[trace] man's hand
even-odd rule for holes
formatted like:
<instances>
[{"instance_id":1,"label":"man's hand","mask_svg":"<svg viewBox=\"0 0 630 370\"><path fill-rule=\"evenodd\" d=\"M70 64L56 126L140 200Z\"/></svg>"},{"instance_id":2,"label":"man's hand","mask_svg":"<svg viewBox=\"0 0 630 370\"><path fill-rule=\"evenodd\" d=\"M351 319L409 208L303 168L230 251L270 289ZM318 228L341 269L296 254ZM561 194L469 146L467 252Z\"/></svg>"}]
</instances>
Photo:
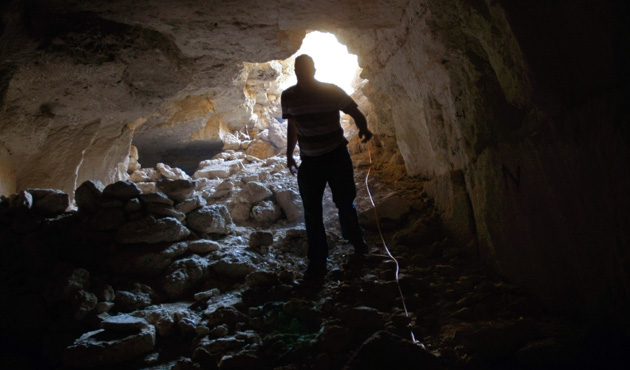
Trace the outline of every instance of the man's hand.
<instances>
[{"instance_id":1,"label":"man's hand","mask_svg":"<svg viewBox=\"0 0 630 370\"><path fill-rule=\"evenodd\" d=\"M366 128L367 129L361 130L359 131L358 135L361 140L362 143L365 143L371 139L373 135L370 130Z\"/></svg>"},{"instance_id":2,"label":"man's hand","mask_svg":"<svg viewBox=\"0 0 630 370\"><path fill-rule=\"evenodd\" d=\"M291 156L287 156L287 166L292 175L298 174L297 173L297 164L294 159L292 155Z\"/></svg>"}]
</instances>

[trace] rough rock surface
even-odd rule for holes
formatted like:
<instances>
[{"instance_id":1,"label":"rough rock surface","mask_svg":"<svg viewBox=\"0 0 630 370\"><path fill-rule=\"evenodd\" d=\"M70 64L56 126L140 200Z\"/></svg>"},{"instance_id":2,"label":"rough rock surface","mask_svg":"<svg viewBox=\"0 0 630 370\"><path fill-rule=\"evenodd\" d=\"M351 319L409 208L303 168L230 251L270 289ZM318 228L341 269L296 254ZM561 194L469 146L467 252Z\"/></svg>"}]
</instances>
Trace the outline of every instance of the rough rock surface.
<instances>
[{"instance_id":1,"label":"rough rock surface","mask_svg":"<svg viewBox=\"0 0 630 370\"><path fill-rule=\"evenodd\" d=\"M171 217L167 217L159 219L150 216L140 220L129 222L123 225L117 230L116 237L117 241L123 243L148 243L150 244L162 242L177 241L185 239L190 234L190 230L185 227L176 219Z\"/></svg>"},{"instance_id":2,"label":"rough rock surface","mask_svg":"<svg viewBox=\"0 0 630 370\"><path fill-rule=\"evenodd\" d=\"M149 246L135 246L127 248L116 255L111 257L107 262L109 268L119 274L135 276L157 276L164 272L171 263L173 259L179 257L187 251L188 247L187 242L179 242L177 243L160 243Z\"/></svg>"},{"instance_id":3,"label":"rough rock surface","mask_svg":"<svg viewBox=\"0 0 630 370\"><path fill-rule=\"evenodd\" d=\"M50 218L31 212L36 201L27 188L58 188L69 196L84 180L97 179L108 185L128 178L128 171L143 161L150 167L169 158L179 162L159 176L178 178L195 171L200 160L225 147L265 158L277 153L278 94L282 77L291 71L290 57L298 48L306 29L330 30L359 57L364 81L357 99L376 135L370 146L375 168L410 192L430 195L442 215L443 229L451 241L468 245L471 253L479 253L485 262L551 307L624 319L630 300L627 268L629 231L627 211L630 207L627 140L628 42L627 2L614 0L541 2L450 0L379 0L359 3L355 0L287 1L176 2L145 0L130 2L31 1L11 0L2 6L0 45L0 191L13 197L1 201L0 229L8 274L26 265L28 270L45 276L27 286L40 287L56 258L93 268L123 246L115 241L116 215L123 211L126 223L148 216L135 200L96 197L95 210L109 208L101 222L84 214ZM202 196L211 204L242 190L241 184L277 177L279 166L234 182L234 189L205 188ZM449 243L441 239L424 246L425 235L408 231L397 240L414 245L421 258L439 258ZM303 238L283 238L274 253L289 254L303 249ZM350 149L367 165L369 152L351 137ZM137 186L145 192L154 191L156 179L147 176ZM27 303L40 292L19 285ZM237 218L238 227L248 227L255 222L249 215ZM225 235L226 245L236 245L239 234ZM531 351L547 348L549 341L530 345ZM281 347L295 338L283 338L269 345ZM413 221L409 224L437 229L435 224ZM430 183L419 184L408 176L418 176ZM248 353L225 358L246 360Z\"/></svg>"},{"instance_id":4,"label":"rough rock surface","mask_svg":"<svg viewBox=\"0 0 630 370\"><path fill-rule=\"evenodd\" d=\"M183 241L148 243L165 235L138 226L151 219L158 223L151 204L169 207L175 202L162 193L141 194L125 202L107 197L96 197L96 213L69 211L35 225L35 229L15 231L13 225L24 217L43 217L32 205L42 193L23 192L8 198L0 198L0 235L3 239L3 291L16 292L14 300L1 300L3 339L30 346L29 353L13 353L11 358L28 360L37 351L43 368L75 367L126 368L278 368L381 369L393 362L402 368L460 369L545 367L570 368L585 364L616 364L619 355L592 345L592 341L607 343L601 335L587 339L576 335L586 324L552 316L514 287L502 281L467 253L466 247L444 238L438 216L426 197L399 184L395 192L412 207L393 207L394 215L404 214L407 222L395 223L396 229L384 235L399 266L384 253L379 236L369 230L365 235L374 252L366 256L355 256L352 246L343 242L330 192L324 196L325 223L331 247L327 273L319 280L303 279L306 266L306 239L303 224L283 217L275 221L250 219L228 226L229 234L196 232L170 218L169 223L189 232ZM248 182L238 180L243 177L259 179L256 188L273 190L268 202L277 202L278 189L296 191L295 176L266 176L279 165L273 157L266 161L252 161L244 165L244 173L230 176L231 191L220 198L211 197L223 181L207 181L194 191L214 208L227 210L226 203L238 198ZM99 211L118 211L131 221L115 229L99 227ZM373 181L377 204L386 203L394 192L386 190L383 183ZM358 188L357 207L364 211L371 207L364 188ZM116 238L120 232L138 231L134 243L120 243ZM408 314L402 309L401 290ZM42 341L39 345L32 342L33 335ZM421 345L411 342L411 332ZM30 261L24 266L14 261Z\"/></svg>"},{"instance_id":5,"label":"rough rock surface","mask_svg":"<svg viewBox=\"0 0 630 370\"><path fill-rule=\"evenodd\" d=\"M155 328L145 322L145 326L136 331L135 325L125 325L124 331L119 331L119 326L115 326L116 330L101 329L86 333L76 340L72 346L68 347L64 355L65 362L72 366L85 368L103 366L110 366L124 362L151 351L155 345Z\"/></svg>"},{"instance_id":6,"label":"rough rock surface","mask_svg":"<svg viewBox=\"0 0 630 370\"><path fill-rule=\"evenodd\" d=\"M102 193L105 187L101 181L95 180L88 180L82 184L75 190L74 195L75 201L79 210L87 212L91 212L95 211L98 207L98 200Z\"/></svg>"},{"instance_id":7,"label":"rough rock surface","mask_svg":"<svg viewBox=\"0 0 630 370\"><path fill-rule=\"evenodd\" d=\"M162 287L170 299L176 300L190 295L196 284L203 278L207 271L208 265L208 261L205 259L195 255L191 257L173 262L169 267L163 279Z\"/></svg>"},{"instance_id":8,"label":"rough rock surface","mask_svg":"<svg viewBox=\"0 0 630 370\"><path fill-rule=\"evenodd\" d=\"M227 208L223 205L211 205L199 208L191 212L187 216L187 225L192 229L199 232L206 233L227 234L230 232L233 222L230 214Z\"/></svg>"}]
</instances>

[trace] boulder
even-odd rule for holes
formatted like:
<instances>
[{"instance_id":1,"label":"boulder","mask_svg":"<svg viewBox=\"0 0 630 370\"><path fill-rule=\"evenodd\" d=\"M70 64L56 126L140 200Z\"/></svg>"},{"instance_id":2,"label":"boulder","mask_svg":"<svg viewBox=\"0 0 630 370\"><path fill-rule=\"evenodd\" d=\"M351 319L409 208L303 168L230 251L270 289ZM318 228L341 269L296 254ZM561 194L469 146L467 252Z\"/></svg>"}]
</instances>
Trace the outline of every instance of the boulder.
<instances>
[{"instance_id":1,"label":"boulder","mask_svg":"<svg viewBox=\"0 0 630 370\"><path fill-rule=\"evenodd\" d=\"M207 320L209 325L213 326L226 325L230 327L233 327L240 322L246 322L249 320L248 316L239 311L235 308L231 306L227 306L223 307L219 307L215 309L207 309L203 313Z\"/></svg>"},{"instance_id":2,"label":"boulder","mask_svg":"<svg viewBox=\"0 0 630 370\"><path fill-rule=\"evenodd\" d=\"M203 254L219 250L221 245L215 241L207 239L199 239L201 240L196 240L188 242L188 249L194 253Z\"/></svg>"},{"instance_id":3,"label":"boulder","mask_svg":"<svg viewBox=\"0 0 630 370\"><path fill-rule=\"evenodd\" d=\"M85 333L75 341L71 346L67 347L64 353L63 358L66 365L79 368L104 367L126 362L150 351L154 349L156 337L155 329L152 325L148 325L137 331L133 332L120 332L102 329L97 330Z\"/></svg>"},{"instance_id":4,"label":"boulder","mask_svg":"<svg viewBox=\"0 0 630 370\"><path fill-rule=\"evenodd\" d=\"M296 191L292 190L282 190L277 192L275 197L278 204L284 213L286 217L289 222L294 222L303 219L303 210L302 201L300 195Z\"/></svg>"},{"instance_id":5,"label":"boulder","mask_svg":"<svg viewBox=\"0 0 630 370\"><path fill-rule=\"evenodd\" d=\"M214 192L210 197L216 199L221 198L227 196L232 193L232 192L234 188L234 183L229 180L225 180L227 181L223 181L219 186L218 185Z\"/></svg>"},{"instance_id":6,"label":"boulder","mask_svg":"<svg viewBox=\"0 0 630 370\"><path fill-rule=\"evenodd\" d=\"M233 225L232 217L226 206L221 204L217 204L213 205L205 206L189 213L186 218L187 225L193 230L204 233L229 234Z\"/></svg>"},{"instance_id":7,"label":"boulder","mask_svg":"<svg viewBox=\"0 0 630 370\"><path fill-rule=\"evenodd\" d=\"M166 274L162 280L162 287L170 299L180 299L192 294L194 286L202 280L208 269L208 260L193 254L191 257L173 262L169 267Z\"/></svg>"},{"instance_id":8,"label":"boulder","mask_svg":"<svg viewBox=\"0 0 630 370\"><path fill-rule=\"evenodd\" d=\"M165 204L173 207L174 203L166 194L159 192L153 192L139 195L138 197L141 202L146 205L152 203Z\"/></svg>"},{"instance_id":9,"label":"boulder","mask_svg":"<svg viewBox=\"0 0 630 370\"><path fill-rule=\"evenodd\" d=\"M211 298L220 294L220 290L217 288L213 288L213 289L196 293L194 295L195 301L202 301L207 300Z\"/></svg>"},{"instance_id":10,"label":"boulder","mask_svg":"<svg viewBox=\"0 0 630 370\"><path fill-rule=\"evenodd\" d=\"M246 184L246 183L254 181L258 181L260 180L260 176L257 174L247 174L249 175L244 175L241 179L242 182Z\"/></svg>"},{"instance_id":11,"label":"boulder","mask_svg":"<svg viewBox=\"0 0 630 370\"><path fill-rule=\"evenodd\" d=\"M157 163L156 168L159 173L163 176L168 179L175 180L191 180L190 176L186 174L182 169L176 168L171 167L163 163Z\"/></svg>"},{"instance_id":12,"label":"boulder","mask_svg":"<svg viewBox=\"0 0 630 370\"><path fill-rule=\"evenodd\" d=\"M210 179L219 178L227 178L232 175L239 172L243 169L243 165L242 160L223 161L221 160L210 160L212 161L200 163L200 167L193 176L195 179L200 178L206 178Z\"/></svg>"},{"instance_id":13,"label":"boulder","mask_svg":"<svg viewBox=\"0 0 630 370\"><path fill-rule=\"evenodd\" d=\"M178 310L174 313L174 317L178 328L181 335L187 337L195 336L197 332L197 329L203 326L201 322L201 317L189 310Z\"/></svg>"},{"instance_id":14,"label":"boulder","mask_svg":"<svg viewBox=\"0 0 630 370\"><path fill-rule=\"evenodd\" d=\"M119 312L131 312L143 308L152 304L154 297L154 293L150 286L138 283L136 283L129 289L123 289L115 291L115 306Z\"/></svg>"},{"instance_id":15,"label":"boulder","mask_svg":"<svg viewBox=\"0 0 630 370\"><path fill-rule=\"evenodd\" d=\"M161 177L161 173L156 170L152 168L145 168L143 169L139 169L132 172L129 180L133 182L154 182L158 181Z\"/></svg>"},{"instance_id":16,"label":"boulder","mask_svg":"<svg viewBox=\"0 0 630 370\"><path fill-rule=\"evenodd\" d=\"M175 243L155 244L143 247L141 246L125 249L109 257L106 262L107 269L117 274L131 276L140 276L149 277L156 276L164 272L172 262L176 258L184 254L188 248L188 243L184 241Z\"/></svg>"},{"instance_id":17,"label":"boulder","mask_svg":"<svg viewBox=\"0 0 630 370\"><path fill-rule=\"evenodd\" d=\"M399 196L391 196L380 201L376 206L376 212L378 216L381 228L385 230L389 230L393 229L404 222L411 211L411 207L408 201ZM376 217L373 209L369 209L362 212L359 215L362 225L368 228L376 229Z\"/></svg>"},{"instance_id":18,"label":"boulder","mask_svg":"<svg viewBox=\"0 0 630 370\"><path fill-rule=\"evenodd\" d=\"M106 319L101 323L101 327L107 331L122 332L137 332L141 330L149 327L150 325L145 319L125 314L120 315L112 316Z\"/></svg>"},{"instance_id":19,"label":"boulder","mask_svg":"<svg viewBox=\"0 0 630 370\"><path fill-rule=\"evenodd\" d=\"M255 266L248 254L241 253L235 252L228 254L221 255L219 260L211 264L210 267L217 275L236 281L244 281L245 277L256 270Z\"/></svg>"},{"instance_id":20,"label":"boulder","mask_svg":"<svg viewBox=\"0 0 630 370\"><path fill-rule=\"evenodd\" d=\"M204 206L207 204L207 201L201 196L198 195L191 198L189 198L175 205L175 209L185 214L186 214L194 210Z\"/></svg>"},{"instance_id":21,"label":"boulder","mask_svg":"<svg viewBox=\"0 0 630 370\"><path fill-rule=\"evenodd\" d=\"M249 241L249 247L254 248L261 246L267 246L273 244L273 233L266 231L255 231L250 234Z\"/></svg>"},{"instance_id":22,"label":"boulder","mask_svg":"<svg viewBox=\"0 0 630 370\"><path fill-rule=\"evenodd\" d=\"M33 197L33 209L41 214L48 216L55 215L66 211L70 204L70 198L65 192L55 189L26 189Z\"/></svg>"},{"instance_id":23,"label":"boulder","mask_svg":"<svg viewBox=\"0 0 630 370\"><path fill-rule=\"evenodd\" d=\"M229 354L222 356L218 364L218 368L222 370L235 370L244 369L255 370L266 369L262 362L262 360L253 353L248 352L246 349L242 351L234 354Z\"/></svg>"},{"instance_id":24,"label":"boulder","mask_svg":"<svg viewBox=\"0 0 630 370\"><path fill-rule=\"evenodd\" d=\"M131 214L132 213L138 212L142 210L142 204L138 198L132 198L125 204L124 209L125 213Z\"/></svg>"},{"instance_id":25,"label":"boulder","mask_svg":"<svg viewBox=\"0 0 630 370\"><path fill-rule=\"evenodd\" d=\"M195 188L195 182L191 180L183 179L177 179L173 180L169 179L160 179L156 184L157 188L169 197L177 202L181 202L193 196Z\"/></svg>"},{"instance_id":26,"label":"boulder","mask_svg":"<svg viewBox=\"0 0 630 370\"><path fill-rule=\"evenodd\" d=\"M130 199L138 196L142 194L142 190L133 182L129 181L118 181L105 187L101 197L118 199L126 202Z\"/></svg>"},{"instance_id":27,"label":"boulder","mask_svg":"<svg viewBox=\"0 0 630 370\"><path fill-rule=\"evenodd\" d=\"M26 211L31 209L33 205L33 196L28 191L23 190L15 194L12 194L9 199L9 210L13 212L19 212Z\"/></svg>"},{"instance_id":28,"label":"boulder","mask_svg":"<svg viewBox=\"0 0 630 370\"><path fill-rule=\"evenodd\" d=\"M276 148L281 149L286 148L287 144L287 125L281 123L274 119L275 120L271 120L268 130L269 136L268 135L269 140Z\"/></svg>"},{"instance_id":29,"label":"boulder","mask_svg":"<svg viewBox=\"0 0 630 370\"><path fill-rule=\"evenodd\" d=\"M205 178L197 178L195 179L196 185L195 190L198 191L206 190L210 188L217 183L218 180L212 180Z\"/></svg>"},{"instance_id":30,"label":"boulder","mask_svg":"<svg viewBox=\"0 0 630 370\"><path fill-rule=\"evenodd\" d=\"M242 222L247 221L250 217L251 208L252 208L251 204L242 202L228 201L227 205L231 215L234 221L238 222Z\"/></svg>"},{"instance_id":31,"label":"boulder","mask_svg":"<svg viewBox=\"0 0 630 370\"><path fill-rule=\"evenodd\" d=\"M158 191L156 186L156 182L138 182L137 185L142 191L144 193L153 193Z\"/></svg>"},{"instance_id":32,"label":"boulder","mask_svg":"<svg viewBox=\"0 0 630 370\"><path fill-rule=\"evenodd\" d=\"M116 233L115 240L120 243L147 243L151 244L161 242L166 242L179 241L184 239L190 235L190 231L180 223L177 219L169 217L159 219L149 216L139 220L128 222L120 227Z\"/></svg>"},{"instance_id":33,"label":"boulder","mask_svg":"<svg viewBox=\"0 0 630 370\"><path fill-rule=\"evenodd\" d=\"M157 218L166 217L171 217L176 219L181 222L185 220L186 216L185 214L175 209L169 205L157 203L149 203L146 209L148 214L153 215Z\"/></svg>"},{"instance_id":34,"label":"boulder","mask_svg":"<svg viewBox=\"0 0 630 370\"><path fill-rule=\"evenodd\" d=\"M168 307L159 306L159 308L152 309L148 309L148 314L146 315L146 319L150 324L154 325L157 331L157 334L163 337L167 337L173 335L177 328L174 316L174 311L167 308Z\"/></svg>"},{"instance_id":35,"label":"boulder","mask_svg":"<svg viewBox=\"0 0 630 370\"><path fill-rule=\"evenodd\" d=\"M253 181L246 184L245 185L235 198L238 201L248 203L253 205L271 197L273 195L272 191L260 182Z\"/></svg>"},{"instance_id":36,"label":"boulder","mask_svg":"<svg viewBox=\"0 0 630 370\"><path fill-rule=\"evenodd\" d=\"M251 208L251 212L252 218L256 221L262 224L267 224L272 223L278 220L281 216L281 210L279 206L271 201L263 201Z\"/></svg>"},{"instance_id":37,"label":"boulder","mask_svg":"<svg viewBox=\"0 0 630 370\"><path fill-rule=\"evenodd\" d=\"M265 159L274 156L277 150L273 145L266 141L257 139L252 141L246 149L245 152L247 155L262 159Z\"/></svg>"},{"instance_id":38,"label":"boulder","mask_svg":"<svg viewBox=\"0 0 630 370\"><path fill-rule=\"evenodd\" d=\"M245 281L249 286L254 287L264 287L273 286L278 284L278 276L276 273L265 271L254 271L246 276Z\"/></svg>"}]
</instances>

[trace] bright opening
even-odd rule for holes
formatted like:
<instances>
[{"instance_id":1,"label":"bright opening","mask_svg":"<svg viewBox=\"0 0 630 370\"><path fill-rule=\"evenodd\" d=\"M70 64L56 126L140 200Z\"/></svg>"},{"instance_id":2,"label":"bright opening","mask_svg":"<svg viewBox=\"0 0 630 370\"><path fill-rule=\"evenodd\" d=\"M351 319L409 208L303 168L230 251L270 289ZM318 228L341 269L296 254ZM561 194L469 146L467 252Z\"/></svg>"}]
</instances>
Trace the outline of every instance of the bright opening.
<instances>
[{"instance_id":1,"label":"bright opening","mask_svg":"<svg viewBox=\"0 0 630 370\"><path fill-rule=\"evenodd\" d=\"M332 83L340 87L350 95L355 91L354 83L360 71L357 56L348 53L347 47L339 43L334 34L315 31L307 34L304 39L301 48L296 52L295 57L302 54L309 54L314 60L316 71L315 77L318 81ZM296 80L294 74L287 80L285 88L295 84Z\"/></svg>"}]
</instances>

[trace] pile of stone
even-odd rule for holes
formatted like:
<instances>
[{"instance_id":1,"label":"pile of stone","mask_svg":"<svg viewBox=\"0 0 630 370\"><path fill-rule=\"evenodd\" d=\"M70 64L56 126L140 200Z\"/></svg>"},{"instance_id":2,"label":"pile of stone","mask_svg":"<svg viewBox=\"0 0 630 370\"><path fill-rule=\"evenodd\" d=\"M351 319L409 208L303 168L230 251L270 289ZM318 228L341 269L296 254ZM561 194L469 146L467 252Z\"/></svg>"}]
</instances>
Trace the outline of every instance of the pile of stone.
<instances>
[{"instance_id":1,"label":"pile of stone","mask_svg":"<svg viewBox=\"0 0 630 370\"><path fill-rule=\"evenodd\" d=\"M219 154L212 159L201 162L198 169L192 177L179 169L160 163L154 168L145 168L134 171L130 176L130 181L135 183L144 192L162 192L178 203L178 207L187 210L208 204L224 204L228 207L232 219L238 224L253 226L267 226L281 220L287 220L290 224L301 220L303 216L300 198L296 190L296 183L287 179L286 166L279 157L269 158L263 161L250 155L230 150Z\"/></svg>"},{"instance_id":2,"label":"pile of stone","mask_svg":"<svg viewBox=\"0 0 630 370\"><path fill-rule=\"evenodd\" d=\"M2 328L19 337L22 332L20 316L32 322L24 313L41 312L41 321L35 320L30 334L43 338L51 337L48 331L51 319L65 336L79 338L65 350L52 351L58 355L64 353L63 362L76 367L106 366L126 361L154 349L156 338L210 330L199 315L188 309L167 309L164 305L170 302L187 301L203 305L242 283L260 287L270 282L293 281L294 273L277 268L277 262L262 261L262 254L274 244L274 232L254 229L279 225L288 229L275 235L277 254L303 257L304 231L300 225L301 205L293 184L275 181L273 186L266 185L264 180L279 179L283 166L277 158L264 161L234 153L224 153L211 160L203 162L193 179L179 169L160 164L154 169L139 169L130 176L135 181L119 181L106 186L95 180L86 181L75 190L73 207L69 195L54 189L26 189L8 197L0 197L0 233L3 268L3 290L9 291L13 299L3 300L3 312L14 313L13 319L3 318ZM150 324L111 325L111 321L130 313L147 319ZM60 342L52 340L43 345L56 347ZM15 281L22 281L23 285L11 286Z\"/></svg>"},{"instance_id":3,"label":"pile of stone","mask_svg":"<svg viewBox=\"0 0 630 370\"><path fill-rule=\"evenodd\" d=\"M353 256L351 245L345 245L336 229L326 219L331 248L329 271L322 285L310 285L298 279L305 266L305 235L295 181L279 158L259 159L235 152L227 152L202 163L194 176L160 163L155 169L137 169L129 180L106 185L89 180L75 190L73 207L70 196L54 189L28 189L0 199L0 312L3 348L9 348L0 357L30 362L32 353L40 354L30 368L216 369L318 368L322 369L443 368L535 368L552 358L561 365L571 363L570 353L547 332L548 328L530 318L541 314L512 287L495 280L476 264L469 262L439 231L439 220L431 218L424 201L410 202L393 193L377 201L376 213L369 210L360 215L365 227L375 229L377 213L381 227L389 236L398 265L379 251L364 257ZM412 329L426 348L408 340ZM408 315L402 309L399 287L404 293ZM376 246L376 234L368 233L370 245ZM394 273L400 265L399 286ZM6 368L29 368L12 363Z\"/></svg>"}]
</instances>

